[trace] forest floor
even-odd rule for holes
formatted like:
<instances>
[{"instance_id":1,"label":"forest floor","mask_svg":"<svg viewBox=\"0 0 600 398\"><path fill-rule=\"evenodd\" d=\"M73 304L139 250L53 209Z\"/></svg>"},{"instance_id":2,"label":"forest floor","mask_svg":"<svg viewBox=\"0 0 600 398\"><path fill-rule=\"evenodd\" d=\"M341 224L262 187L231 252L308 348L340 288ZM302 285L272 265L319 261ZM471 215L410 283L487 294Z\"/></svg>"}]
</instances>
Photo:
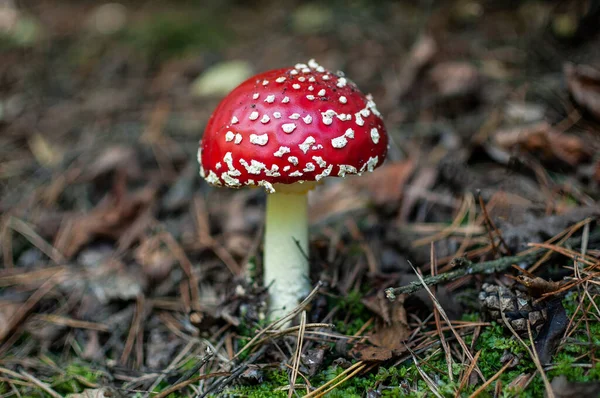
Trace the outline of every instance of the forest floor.
<instances>
[{"instance_id":1,"label":"forest floor","mask_svg":"<svg viewBox=\"0 0 600 398\"><path fill-rule=\"evenodd\" d=\"M143 1L112 3L38 0L0 4L0 397L272 397L427 397L598 397L600 393L600 205L600 2L596 1L337 1L314 3L294 1ZM225 93L253 73L303 62L313 58L330 70L342 70L366 93L372 93L383 116L392 144L385 164L368 177L332 178L310 193L310 258L313 293L292 313L294 325L282 329L266 322L265 291L260 279L265 193L258 189L233 190L212 188L199 178L196 151L207 119Z\"/></svg>"}]
</instances>

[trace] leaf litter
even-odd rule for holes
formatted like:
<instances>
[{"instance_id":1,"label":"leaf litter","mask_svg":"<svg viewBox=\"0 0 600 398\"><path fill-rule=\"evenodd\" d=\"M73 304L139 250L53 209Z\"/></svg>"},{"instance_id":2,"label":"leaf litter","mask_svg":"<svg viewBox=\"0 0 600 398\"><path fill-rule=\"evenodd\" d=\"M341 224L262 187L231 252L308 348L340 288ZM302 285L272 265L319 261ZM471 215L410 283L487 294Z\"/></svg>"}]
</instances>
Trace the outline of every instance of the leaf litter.
<instances>
[{"instance_id":1,"label":"leaf litter","mask_svg":"<svg viewBox=\"0 0 600 398\"><path fill-rule=\"evenodd\" d=\"M336 10L333 4L317 11L326 17L327 25L289 31L285 14L227 4L244 23L226 27L243 35L226 48L188 50L177 44L188 25L162 26L161 41L140 40L158 46L147 54L134 52L123 37L56 23L85 11L73 4L38 5L29 16L63 39L64 46L26 63L21 49L9 49L0 68L0 202L2 241L0 279L0 390L4 395L37 393L49 396L121 396L180 393L195 396L249 393L264 386L272 394L322 396L329 392L377 396L388 390L408 395L425 390L437 396L465 396L520 387L564 397L575 391L596 391L598 295L598 200L599 194L598 75L592 53L582 50L577 62L563 62L570 57L557 43L517 42L511 34L525 28L532 36L547 34L542 23L517 24L530 11L475 3L470 8L454 2L425 11L385 1L374 8ZM298 53L313 56L333 69L342 68L377 99L392 137L388 162L369 177L326 182L311 194L311 278L316 290L289 316L298 322L287 328L265 324L266 295L260 281L264 194L258 190L236 191L214 190L199 180L194 157L200 132L218 101L217 95L195 97L194 87L204 73L236 59L257 70L299 61ZM476 298L484 283L523 289L546 305L547 321L539 331L512 335L509 322L485 322ZM155 4L143 12L125 5L125 17L142 23L163 9ZM181 48L175 60L152 57ZM219 11L178 5L184 13ZM562 55L564 59L540 60L544 52ZM553 18L558 10L546 8L538 14ZM127 23L114 27L128 37ZM582 370L564 378L565 368ZM351 39L345 51L332 50ZM508 36L497 42L500 30Z\"/></svg>"}]
</instances>

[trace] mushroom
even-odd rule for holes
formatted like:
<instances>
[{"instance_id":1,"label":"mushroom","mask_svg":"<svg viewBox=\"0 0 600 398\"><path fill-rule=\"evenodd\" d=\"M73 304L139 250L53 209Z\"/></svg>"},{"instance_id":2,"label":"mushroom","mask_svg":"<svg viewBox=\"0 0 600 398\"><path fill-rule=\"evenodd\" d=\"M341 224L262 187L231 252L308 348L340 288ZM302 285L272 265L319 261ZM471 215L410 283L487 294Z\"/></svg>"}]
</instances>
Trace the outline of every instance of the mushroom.
<instances>
[{"instance_id":1,"label":"mushroom","mask_svg":"<svg viewBox=\"0 0 600 398\"><path fill-rule=\"evenodd\" d=\"M276 69L259 74L242 83L223 99L210 118L201 141L198 156L201 176L211 185L238 188L245 186L262 186L268 194L267 199L264 250L264 283L269 289L270 319L277 319L295 307L300 299L310 291L308 252L307 193L326 177L370 173L384 161L387 152L388 140L384 124L371 96L362 94L354 83L341 73L333 74L311 59L307 64L298 64L291 68Z\"/></svg>"}]
</instances>

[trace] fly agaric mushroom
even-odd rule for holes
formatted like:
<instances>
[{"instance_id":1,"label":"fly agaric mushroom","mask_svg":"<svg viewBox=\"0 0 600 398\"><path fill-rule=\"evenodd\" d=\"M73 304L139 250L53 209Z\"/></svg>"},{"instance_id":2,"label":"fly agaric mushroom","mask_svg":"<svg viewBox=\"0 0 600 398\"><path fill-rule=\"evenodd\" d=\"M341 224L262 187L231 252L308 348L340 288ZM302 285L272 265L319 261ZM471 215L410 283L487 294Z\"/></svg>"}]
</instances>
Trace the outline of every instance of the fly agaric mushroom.
<instances>
[{"instance_id":1,"label":"fly agaric mushroom","mask_svg":"<svg viewBox=\"0 0 600 398\"><path fill-rule=\"evenodd\" d=\"M298 64L294 67L267 71L245 81L224 98L212 115L205 130L198 153L201 175L211 185L238 188L245 186L263 186L267 193L264 253L264 284L269 287L271 319L280 317L295 306L310 290L308 259L307 193L322 179L329 176L343 176L372 171L384 161L387 152L388 140L384 124L371 96L362 94L354 83L339 72L335 74L328 71L311 59L307 64Z\"/></svg>"}]
</instances>

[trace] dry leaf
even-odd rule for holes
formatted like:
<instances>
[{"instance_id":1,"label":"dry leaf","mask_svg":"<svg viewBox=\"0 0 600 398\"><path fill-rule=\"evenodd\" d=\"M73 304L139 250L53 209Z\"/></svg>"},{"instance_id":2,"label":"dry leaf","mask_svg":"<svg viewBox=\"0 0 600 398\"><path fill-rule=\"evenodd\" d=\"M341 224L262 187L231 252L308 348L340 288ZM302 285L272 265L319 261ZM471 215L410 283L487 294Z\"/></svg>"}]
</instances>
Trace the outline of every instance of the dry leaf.
<instances>
[{"instance_id":1,"label":"dry leaf","mask_svg":"<svg viewBox=\"0 0 600 398\"><path fill-rule=\"evenodd\" d=\"M379 293L378 295L362 300L363 304L382 318L376 322L375 330L369 335L369 340L373 345L390 350L396 355L400 354L406 350L404 342L410 336L410 329L408 325L406 312L403 304L405 299L400 295L396 301L391 302L384 297L383 293Z\"/></svg>"},{"instance_id":2,"label":"dry leaf","mask_svg":"<svg viewBox=\"0 0 600 398\"><path fill-rule=\"evenodd\" d=\"M354 359L369 362L382 362L388 360L392 358L393 354L392 350L386 348L369 346L369 345L359 343L354 346L349 352L349 353Z\"/></svg>"},{"instance_id":3,"label":"dry leaf","mask_svg":"<svg viewBox=\"0 0 600 398\"><path fill-rule=\"evenodd\" d=\"M497 131L493 136L493 145L505 151L510 152L517 150L532 153L543 161L551 161L559 159L573 166L577 165L586 159L591 155L591 151L579 136L562 133L554 129L551 125L546 122L540 122L531 125L523 126L507 129Z\"/></svg>"},{"instance_id":4,"label":"dry leaf","mask_svg":"<svg viewBox=\"0 0 600 398\"><path fill-rule=\"evenodd\" d=\"M600 70L587 65L574 65L569 63L564 66L564 70L569 90L574 100L596 118L600 120Z\"/></svg>"}]
</instances>

